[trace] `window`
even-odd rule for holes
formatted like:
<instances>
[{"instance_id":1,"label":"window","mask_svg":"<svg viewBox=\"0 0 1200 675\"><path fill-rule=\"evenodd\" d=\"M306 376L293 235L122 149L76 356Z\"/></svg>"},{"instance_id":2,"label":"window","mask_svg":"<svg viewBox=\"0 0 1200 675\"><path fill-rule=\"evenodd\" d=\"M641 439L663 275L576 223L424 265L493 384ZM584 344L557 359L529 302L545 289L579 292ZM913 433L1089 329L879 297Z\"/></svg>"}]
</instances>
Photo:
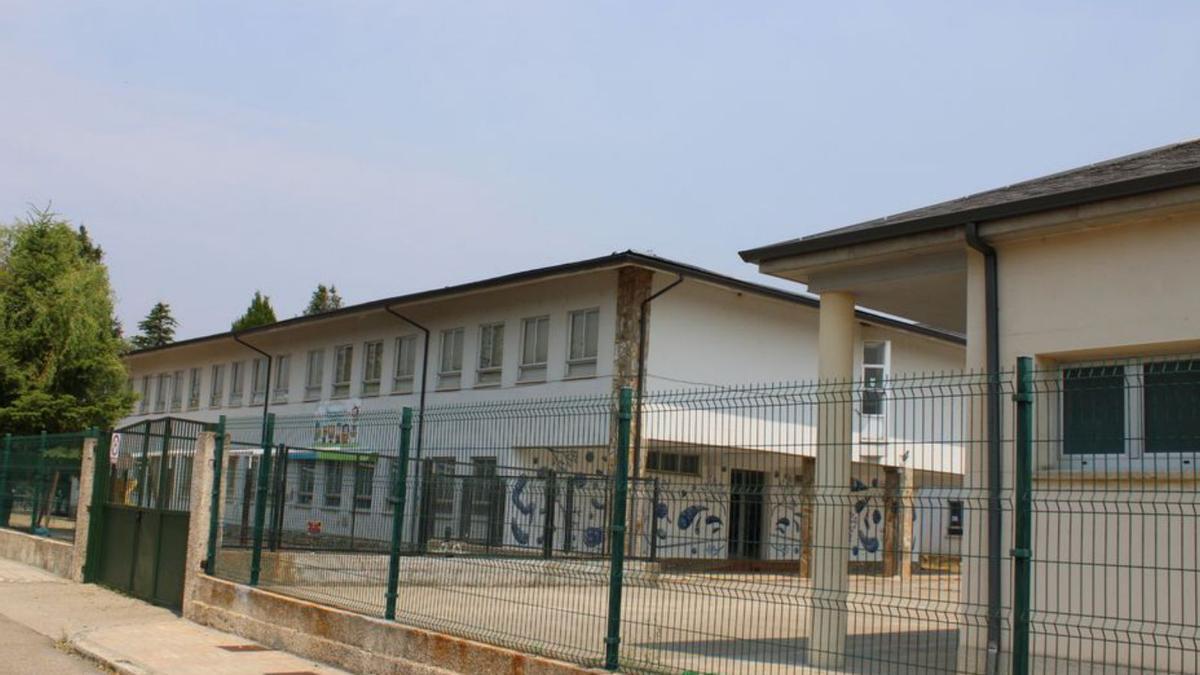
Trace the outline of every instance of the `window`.
<instances>
[{"instance_id":1,"label":"window","mask_svg":"<svg viewBox=\"0 0 1200 675\"><path fill-rule=\"evenodd\" d=\"M254 358L252 365L252 375L251 404L260 404L265 402L268 385L269 372L271 364L267 358Z\"/></svg>"},{"instance_id":2,"label":"window","mask_svg":"<svg viewBox=\"0 0 1200 675\"><path fill-rule=\"evenodd\" d=\"M499 385L501 381L503 356L504 324L500 323L484 324L480 328L479 358L476 382L477 386Z\"/></svg>"},{"instance_id":3,"label":"window","mask_svg":"<svg viewBox=\"0 0 1200 675\"><path fill-rule=\"evenodd\" d=\"M154 411L157 413L165 412L167 405L168 389L170 385L170 375L166 374L158 374L157 379Z\"/></svg>"},{"instance_id":4,"label":"window","mask_svg":"<svg viewBox=\"0 0 1200 675\"><path fill-rule=\"evenodd\" d=\"M214 364L211 369L210 395L209 408L220 408L224 395L224 364Z\"/></svg>"},{"instance_id":5,"label":"window","mask_svg":"<svg viewBox=\"0 0 1200 675\"><path fill-rule=\"evenodd\" d=\"M1062 369L1062 401L1063 455L1068 456L1124 456L1135 459L1148 455L1162 455L1172 453L1194 453L1200 450L1200 359L1181 359L1121 365L1073 366Z\"/></svg>"},{"instance_id":6,"label":"window","mask_svg":"<svg viewBox=\"0 0 1200 675\"><path fill-rule=\"evenodd\" d=\"M885 385L888 369L889 343L885 341L866 341L863 345L862 386L862 415L880 415L884 414Z\"/></svg>"},{"instance_id":7,"label":"window","mask_svg":"<svg viewBox=\"0 0 1200 675\"><path fill-rule=\"evenodd\" d=\"M184 371L178 370L173 373L171 380L170 405L171 411L178 411L182 409L184 378Z\"/></svg>"},{"instance_id":8,"label":"window","mask_svg":"<svg viewBox=\"0 0 1200 675\"><path fill-rule=\"evenodd\" d=\"M276 366L276 370L274 378L274 385L272 397L274 403L287 403L290 386L290 372L291 368L290 355L285 354L275 356Z\"/></svg>"},{"instance_id":9,"label":"window","mask_svg":"<svg viewBox=\"0 0 1200 675\"><path fill-rule=\"evenodd\" d=\"M455 486L454 481L456 461L452 458L444 457L432 459L432 484L431 507L433 512L437 514L451 514L454 510Z\"/></svg>"},{"instance_id":10,"label":"window","mask_svg":"<svg viewBox=\"0 0 1200 675\"><path fill-rule=\"evenodd\" d=\"M595 308L570 312L569 318L569 348L567 366L567 377L590 377L596 374L598 343L599 310Z\"/></svg>"},{"instance_id":11,"label":"window","mask_svg":"<svg viewBox=\"0 0 1200 675\"><path fill-rule=\"evenodd\" d=\"M647 455L647 469L652 472L700 476L700 455L659 451L649 451Z\"/></svg>"},{"instance_id":12,"label":"window","mask_svg":"<svg viewBox=\"0 0 1200 675\"><path fill-rule=\"evenodd\" d=\"M303 505L311 505L313 501L315 482L315 460L300 460L298 463L298 479L296 497L296 503Z\"/></svg>"},{"instance_id":13,"label":"window","mask_svg":"<svg viewBox=\"0 0 1200 675\"><path fill-rule=\"evenodd\" d=\"M1126 393L1125 366L1069 367L1063 370L1063 452L1067 455L1121 454L1125 453Z\"/></svg>"},{"instance_id":14,"label":"window","mask_svg":"<svg viewBox=\"0 0 1200 675\"><path fill-rule=\"evenodd\" d=\"M340 507L342 502L342 494L344 487L344 476L343 463L336 461L326 461L325 466L324 506L329 507Z\"/></svg>"},{"instance_id":15,"label":"window","mask_svg":"<svg viewBox=\"0 0 1200 675\"><path fill-rule=\"evenodd\" d=\"M142 415L149 411L152 383L151 376L145 374L142 379L141 399L139 403L139 411Z\"/></svg>"},{"instance_id":16,"label":"window","mask_svg":"<svg viewBox=\"0 0 1200 675\"><path fill-rule=\"evenodd\" d=\"M409 335L396 338L394 375L392 393L412 393L415 367L415 353L417 341L417 335Z\"/></svg>"},{"instance_id":17,"label":"window","mask_svg":"<svg viewBox=\"0 0 1200 675\"><path fill-rule=\"evenodd\" d=\"M948 501L948 519L947 534L951 536L959 536L963 534L963 527L964 505L963 501L955 500Z\"/></svg>"},{"instance_id":18,"label":"window","mask_svg":"<svg viewBox=\"0 0 1200 675\"><path fill-rule=\"evenodd\" d=\"M372 498L374 483L374 464L356 464L355 469L354 502L354 508L357 510L370 510L372 505Z\"/></svg>"},{"instance_id":19,"label":"window","mask_svg":"<svg viewBox=\"0 0 1200 675\"><path fill-rule=\"evenodd\" d=\"M188 404L188 410L195 410L200 407L201 393L201 368L197 367L190 368L189 377Z\"/></svg>"},{"instance_id":20,"label":"window","mask_svg":"<svg viewBox=\"0 0 1200 675\"><path fill-rule=\"evenodd\" d=\"M322 396L323 384L323 373L324 351L319 349L309 351L307 357L305 391L305 401L311 401L319 400Z\"/></svg>"},{"instance_id":21,"label":"window","mask_svg":"<svg viewBox=\"0 0 1200 675\"><path fill-rule=\"evenodd\" d=\"M232 362L230 369L230 383L229 406L240 406L242 402L244 390L244 362Z\"/></svg>"},{"instance_id":22,"label":"window","mask_svg":"<svg viewBox=\"0 0 1200 675\"><path fill-rule=\"evenodd\" d=\"M353 345L344 345L336 347L335 358L332 395L333 398L344 398L349 396L352 376L353 350Z\"/></svg>"},{"instance_id":23,"label":"window","mask_svg":"<svg viewBox=\"0 0 1200 675\"><path fill-rule=\"evenodd\" d=\"M463 327L443 331L441 335L441 343L439 381L439 389L454 389L460 387L461 381L464 331Z\"/></svg>"},{"instance_id":24,"label":"window","mask_svg":"<svg viewBox=\"0 0 1200 675\"><path fill-rule=\"evenodd\" d=\"M374 341L365 343L363 365L361 396L375 396L379 394L382 369L383 341Z\"/></svg>"},{"instance_id":25,"label":"window","mask_svg":"<svg viewBox=\"0 0 1200 675\"><path fill-rule=\"evenodd\" d=\"M545 381L548 356L549 328L549 316L524 318L522 328L522 346L520 366L518 374L518 382L530 382Z\"/></svg>"}]
</instances>

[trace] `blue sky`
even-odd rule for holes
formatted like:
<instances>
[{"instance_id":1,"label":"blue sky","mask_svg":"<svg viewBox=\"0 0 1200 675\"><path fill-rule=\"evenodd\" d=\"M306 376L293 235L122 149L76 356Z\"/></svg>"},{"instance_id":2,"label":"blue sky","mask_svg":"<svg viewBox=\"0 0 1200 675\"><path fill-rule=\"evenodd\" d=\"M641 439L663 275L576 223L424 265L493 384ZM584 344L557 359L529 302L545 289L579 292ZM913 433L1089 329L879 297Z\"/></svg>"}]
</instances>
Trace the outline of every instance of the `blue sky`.
<instances>
[{"instance_id":1,"label":"blue sky","mask_svg":"<svg viewBox=\"0 0 1200 675\"><path fill-rule=\"evenodd\" d=\"M46 205L90 229L107 251L120 314L128 333L156 300L171 302L185 337L226 330L257 288L270 295L281 318L298 314L316 282L334 282L351 303L633 248L768 282L735 255L744 249L1200 135L1200 3L1172 3L980 3L436 2L0 2L0 222L23 215L29 204Z\"/></svg>"}]
</instances>

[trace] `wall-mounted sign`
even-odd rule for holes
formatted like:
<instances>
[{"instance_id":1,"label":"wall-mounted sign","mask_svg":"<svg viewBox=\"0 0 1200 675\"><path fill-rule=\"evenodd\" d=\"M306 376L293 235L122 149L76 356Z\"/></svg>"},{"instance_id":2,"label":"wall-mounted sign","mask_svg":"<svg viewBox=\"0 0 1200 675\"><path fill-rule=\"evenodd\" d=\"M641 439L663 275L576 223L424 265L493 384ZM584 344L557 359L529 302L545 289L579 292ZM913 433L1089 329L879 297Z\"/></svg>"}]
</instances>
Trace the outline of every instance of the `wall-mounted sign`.
<instances>
[{"instance_id":1,"label":"wall-mounted sign","mask_svg":"<svg viewBox=\"0 0 1200 675\"><path fill-rule=\"evenodd\" d=\"M109 458L110 464L116 464L119 454L121 439L121 433L113 433L110 441Z\"/></svg>"}]
</instances>

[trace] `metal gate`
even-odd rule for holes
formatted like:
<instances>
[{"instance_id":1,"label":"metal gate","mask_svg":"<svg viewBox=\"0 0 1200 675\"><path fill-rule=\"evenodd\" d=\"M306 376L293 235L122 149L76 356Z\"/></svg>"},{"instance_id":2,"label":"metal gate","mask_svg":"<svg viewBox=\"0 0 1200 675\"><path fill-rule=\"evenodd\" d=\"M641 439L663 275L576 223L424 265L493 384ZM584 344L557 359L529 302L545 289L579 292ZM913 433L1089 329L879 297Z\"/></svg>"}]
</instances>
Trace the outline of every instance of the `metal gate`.
<instances>
[{"instance_id":1,"label":"metal gate","mask_svg":"<svg viewBox=\"0 0 1200 675\"><path fill-rule=\"evenodd\" d=\"M95 539L99 544L94 581L162 606L180 608L182 599L189 520L192 465L196 440L207 425L196 421L167 417L139 423L117 430L109 440L107 462L98 457L95 488L101 496L99 513L91 516L99 530Z\"/></svg>"}]
</instances>

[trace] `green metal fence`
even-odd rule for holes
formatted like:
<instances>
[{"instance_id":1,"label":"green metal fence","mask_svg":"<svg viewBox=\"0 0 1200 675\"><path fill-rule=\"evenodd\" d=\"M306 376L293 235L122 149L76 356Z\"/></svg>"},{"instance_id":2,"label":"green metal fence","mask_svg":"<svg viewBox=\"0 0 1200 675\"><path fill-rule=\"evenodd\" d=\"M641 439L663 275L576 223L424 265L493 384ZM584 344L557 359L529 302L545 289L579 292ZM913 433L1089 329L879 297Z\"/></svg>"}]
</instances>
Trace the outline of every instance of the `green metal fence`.
<instances>
[{"instance_id":1,"label":"green metal fence","mask_svg":"<svg viewBox=\"0 0 1200 675\"><path fill-rule=\"evenodd\" d=\"M1177 360L1099 366L1023 362L1010 373L934 374L878 382L810 383L646 392L637 408L631 395L517 400L429 407L424 414L327 409L316 415L228 420L216 575L330 605L581 664L640 672L782 673L801 672L1196 672L1197 545L1195 452L1200 449L1200 368ZM1001 412L994 434L987 427L989 401ZM987 475L995 453L1004 474L994 483ZM997 522L1003 537L987 536Z\"/></svg>"},{"instance_id":2,"label":"green metal fence","mask_svg":"<svg viewBox=\"0 0 1200 675\"><path fill-rule=\"evenodd\" d=\"M18 436L6 435L0 440L0 526L69 542L74 540L76 514L78 509L80 467L84 441L91 436L87 432L44 434Z\"/></svg>"}]
</instances>

